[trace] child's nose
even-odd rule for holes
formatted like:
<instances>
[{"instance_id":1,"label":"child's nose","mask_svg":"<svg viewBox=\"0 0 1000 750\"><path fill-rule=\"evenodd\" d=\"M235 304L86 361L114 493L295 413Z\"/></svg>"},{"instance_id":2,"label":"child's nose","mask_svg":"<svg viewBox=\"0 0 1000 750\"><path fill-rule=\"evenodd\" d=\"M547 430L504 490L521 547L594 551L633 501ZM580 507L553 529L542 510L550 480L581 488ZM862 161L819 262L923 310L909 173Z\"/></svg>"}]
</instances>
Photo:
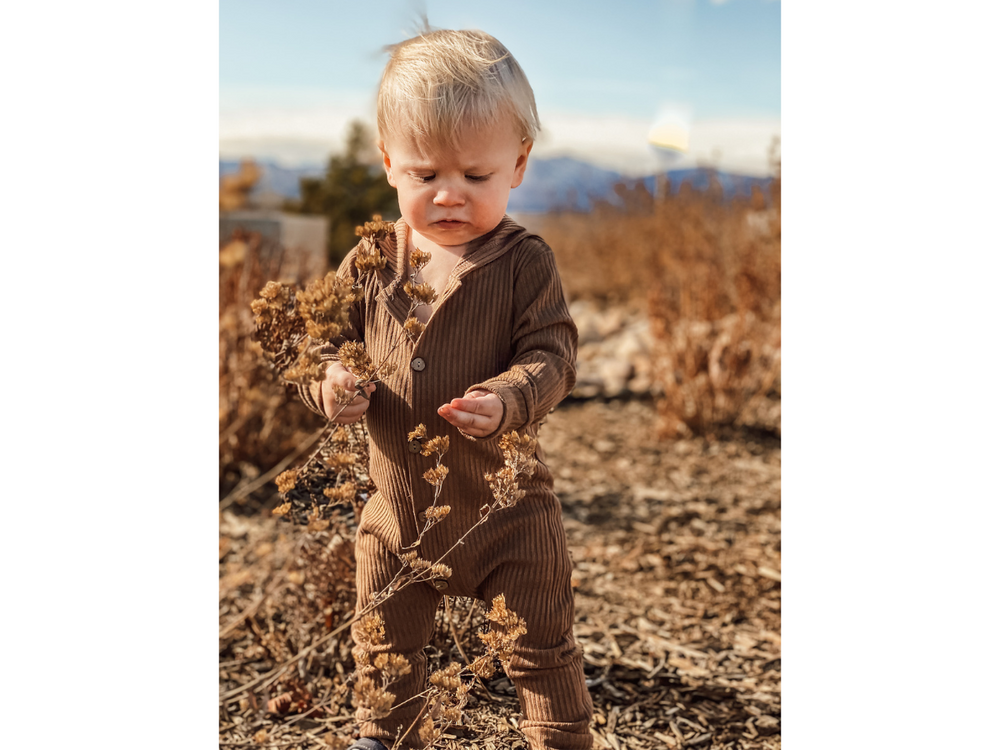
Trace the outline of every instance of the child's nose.
<instances>
[{"instance_id":1,"label":"child's nose","mask_svg":"<svg viewBox=\"0 0 1000 750\"><path fill-rule=\"evenodd\" d=\"M441 186L436 193L434 199L435 205L446 207L461 205L464 203L464 196L461 191L451 186Z\"/></svg>"}]
</instances>

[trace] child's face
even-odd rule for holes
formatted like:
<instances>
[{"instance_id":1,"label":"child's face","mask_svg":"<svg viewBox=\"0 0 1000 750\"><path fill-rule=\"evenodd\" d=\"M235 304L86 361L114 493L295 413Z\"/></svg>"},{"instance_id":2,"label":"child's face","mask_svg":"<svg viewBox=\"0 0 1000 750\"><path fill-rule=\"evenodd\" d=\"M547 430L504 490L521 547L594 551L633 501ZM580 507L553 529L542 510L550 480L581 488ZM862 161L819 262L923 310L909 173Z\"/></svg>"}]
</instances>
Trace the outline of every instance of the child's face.
<instances>
[{"instance_id":1,"label":"child's face","mask_svg":"<svg viewBox=\"0 0 1000 750\"><path fill-rule=\"evenodd\" d=\"M402 217L414 232L442 247L460 247L490 231L497 226L505 214L510 190L522 182L531 145L515 135L512 128L500 127L463 130L454 149L443 149L409 139L397 138L379 143L389 183L396 188Z\"/></svg>"}]
</instances>

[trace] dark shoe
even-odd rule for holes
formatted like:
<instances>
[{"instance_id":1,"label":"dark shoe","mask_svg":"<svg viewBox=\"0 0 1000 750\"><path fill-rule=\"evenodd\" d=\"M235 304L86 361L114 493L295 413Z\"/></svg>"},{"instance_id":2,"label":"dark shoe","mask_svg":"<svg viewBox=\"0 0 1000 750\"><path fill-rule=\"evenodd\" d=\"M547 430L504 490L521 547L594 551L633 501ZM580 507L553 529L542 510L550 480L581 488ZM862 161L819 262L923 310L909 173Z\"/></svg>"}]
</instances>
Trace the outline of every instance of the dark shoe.
<instances>
[{"instance_id":1,"label":"dark shoe","mask_svg":"<svg viewBox=\"0 0 1000 750\"><path fill-rule=\"evenodd\" d=\"M360 738L350 745L347 750L388 750L384 744L373 738Z\"/></svg>"}]
</instances>

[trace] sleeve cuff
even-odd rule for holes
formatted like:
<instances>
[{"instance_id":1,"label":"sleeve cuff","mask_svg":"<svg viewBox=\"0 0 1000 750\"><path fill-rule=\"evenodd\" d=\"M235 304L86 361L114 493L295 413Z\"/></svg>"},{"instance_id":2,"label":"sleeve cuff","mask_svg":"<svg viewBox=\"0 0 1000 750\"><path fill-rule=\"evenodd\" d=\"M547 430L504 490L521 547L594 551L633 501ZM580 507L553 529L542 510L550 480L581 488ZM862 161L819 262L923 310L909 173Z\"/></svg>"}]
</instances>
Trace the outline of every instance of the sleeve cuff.
<instances>
[{"instance_id":1,"label":"sleeve cuff","mask_svg":"<svg viewBox=\"0 0 1000 750\"><path fill-rule=\"evenodd\" d=\"M310 383L308 386L299 385L297 388L301 399L308 408L327 419L330 419L325 413L322 407L321 400L321 391L322 381ZM320 356L321 362L329 362L340 361L336 354L329 354Z\"/></svg>"},{"instance_id":2,"label":"sleeve cuff","mask_svg":"<svg viewBox=\"0 0 1000 750\"><path fill-rule=\"evenodd\" d=\"M486 440L494 439L507 432L523 428L528 422L527 410L523 395L517 387L503 380L496 379L474 385L467 389L466 393L478 389L487 390L497 395L503 404L503 412L499 426L491 433L479 439Z\"/></svg>"}]
</instances>

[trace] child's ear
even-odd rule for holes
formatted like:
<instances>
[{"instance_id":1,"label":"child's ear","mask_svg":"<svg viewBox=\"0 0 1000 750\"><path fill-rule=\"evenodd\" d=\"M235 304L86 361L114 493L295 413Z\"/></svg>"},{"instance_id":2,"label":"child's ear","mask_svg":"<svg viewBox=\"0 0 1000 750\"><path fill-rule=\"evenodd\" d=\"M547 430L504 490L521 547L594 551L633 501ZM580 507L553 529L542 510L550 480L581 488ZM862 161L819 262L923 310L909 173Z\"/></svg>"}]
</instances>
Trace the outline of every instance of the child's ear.
<instances>
[{"instance_id":1,"label":"child's ear","mask_svg":"<svg viewBox=\"0 0 1000 750\"><path fill-rule=\"evenodd\" d=\"M533 141L526 139L521 144L520 149L515 166L511 187L512 189L518 187L523 180L529 156L533 145Z\"/></svg>"},{"instance_id":2,"label":"child's ear","mask_svg":"<svg viewBox=\"0 0 1000 750\"><path fill-rule=\"evenodd\" d=\"M383 166L386 172L388 182L393 188L397 187L392 172L391 160L384 141L380 139L377 143L378 148L382 155Z\"/></svg>"}]
</instances>

